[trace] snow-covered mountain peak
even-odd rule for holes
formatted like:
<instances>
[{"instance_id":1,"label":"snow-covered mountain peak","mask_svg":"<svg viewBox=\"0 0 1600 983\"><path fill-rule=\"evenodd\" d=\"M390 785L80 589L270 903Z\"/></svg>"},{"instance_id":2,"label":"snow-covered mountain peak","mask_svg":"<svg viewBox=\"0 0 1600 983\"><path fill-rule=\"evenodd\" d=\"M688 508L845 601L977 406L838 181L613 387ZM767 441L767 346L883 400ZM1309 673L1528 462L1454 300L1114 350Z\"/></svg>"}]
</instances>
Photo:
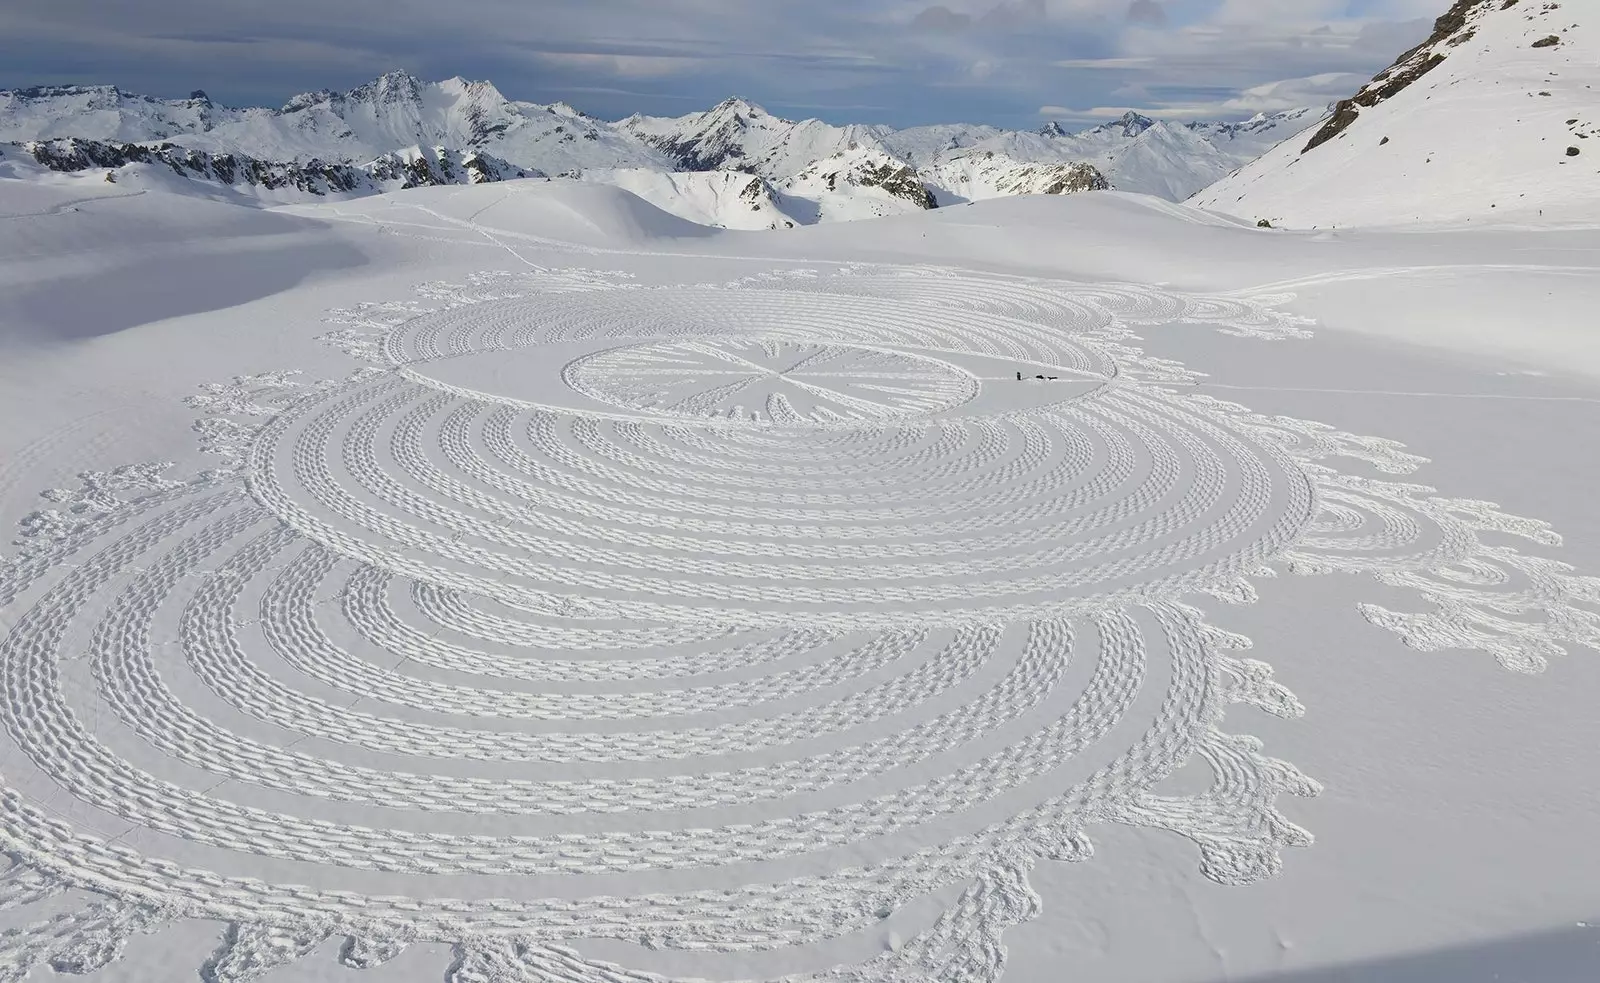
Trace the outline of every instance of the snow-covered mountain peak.
<instances>
[{"instance_id":1,"label":"snow-covered mountain peak","mask_svg":"<svg viewBox=\"0 0 1600 983\"><path fill-rule=\"evenodd\" d=\"M322 89L297 94L289 99L276 111L280 114L291 114L311 107L329 102L338 98L340 95L328 89Z\"/></svg>"},{"instance_id":2,"label":"snow-covered mountain peak","mask_svg":"<svg viewBox=\"0 0 1600 983\"><path fill-rule=\"evenodd\" d=\"M1151 118L1130 110L1117 119L1100 125L1086 132L1095 132L1118 133L1124 137L1136 137L1157 124L1157 120Z\"/></svg>"},{"instance_id":3,"label":"snow-covered mountain peak","mask_svg":"<svg viewBox=\"0 0 1600 983\"><path fill-rule=\"evenodd\" d=\"M741 97L729 97L718 104L706 113L706 117L732 117L748 119L753 119L770 116L768 112L761 106Z\"/></svg>"},{"instance_id":4,"label":"snow-covered mountain peak","mask_svg":"<svg viewBox=\"0 0 1600 983\"><path fill-rule=\"evenodd\" d=\"M372 81L356 87L345 94L344 99L353 102L373 102L383 104L421 102L425 83L407 71L400 70L387 72Z\"/></svg>"}]
</instances>

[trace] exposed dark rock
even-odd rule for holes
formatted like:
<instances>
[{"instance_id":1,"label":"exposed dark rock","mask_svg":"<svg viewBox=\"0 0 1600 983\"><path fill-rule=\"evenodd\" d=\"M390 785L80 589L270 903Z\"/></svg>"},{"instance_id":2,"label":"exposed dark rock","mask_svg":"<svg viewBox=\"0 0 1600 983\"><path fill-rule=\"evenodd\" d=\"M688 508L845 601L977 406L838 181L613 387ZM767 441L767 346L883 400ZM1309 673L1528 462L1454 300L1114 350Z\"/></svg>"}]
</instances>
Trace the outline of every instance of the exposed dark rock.
<instances>
[{"instance_id":1,"label":"exposed dark rock","mask_svg":"<svg viewBox=\"0 0 1600 983\"><path fill-rule=\"evenodd\" d=\"M1580 148L1573 146L1569 146L1566 150L1566 156L1573 157L1580 155Z\"/></svg>"},{"instance_id":2,"label":"exposed dark rock","mask_svg":"<svg viewBox=\"0 0 1600 983\"><path fill-rule=\"evenodd\" d=\"M1303 148L1303 154L1340 135L1358 118L1361 108L1370 108L1402 91L1442 63L1446 55L1433 49L1463 42L1471 36L1471 31L1464 31L1471 15L1486 7L1493 0L1457 0L1446 13L1435 21L1433 32L1425 41L1401 55L1391 66L1376 76L1354 96L1336 103L1330 117Z\"/></svg>"},{"instance_id":3,"label":"exposed dark rock","mask_svg":"<svg viewBox=\"0 0 1600 983\"><path fill-rule=\"evenodd\" d=\"M1549 35L1533 42L1531 47L1538 48L1549 47L1557 45L1561 42L1561 38L1557 35Z\"/></svg>"},{"instance_id":4,"label":"exposed dark rock","mask_svg":"<svg viewBox=\"0 0 1600 983\"><path fill-rule=\"evenodd\" d=\"M164 165L180 176L232 186L253 186L271 190L290 188L315 195L376 192L397 179L403 187L492 182L514 177L536 176L490 156L472 153L461 155L439 148L432 153L413 156L390 154L362 165L340 162L325 163L316 159L303 162L273 162L236 154L213 154L163 142L154 145L70 139L23 143L22 148L44 167L65 173L100 168L116 169L132 164Z\"/></svg>"},{"instance_id":5,"label":"exposed dark rock","mask_svg":"<svg viewBox=\"0 0 1600 983\"><path fill-rule=\"evenodd\" d=\"M857 178L857 183L869 187L880 187L890 194L910 201L925 209L933 209L937 207L935 196L920 180L916 171L908 166L884 162L874 165L864 165ZM834 181L830 177L830 189L834 187Z\"/></svg>"}]
</instances>

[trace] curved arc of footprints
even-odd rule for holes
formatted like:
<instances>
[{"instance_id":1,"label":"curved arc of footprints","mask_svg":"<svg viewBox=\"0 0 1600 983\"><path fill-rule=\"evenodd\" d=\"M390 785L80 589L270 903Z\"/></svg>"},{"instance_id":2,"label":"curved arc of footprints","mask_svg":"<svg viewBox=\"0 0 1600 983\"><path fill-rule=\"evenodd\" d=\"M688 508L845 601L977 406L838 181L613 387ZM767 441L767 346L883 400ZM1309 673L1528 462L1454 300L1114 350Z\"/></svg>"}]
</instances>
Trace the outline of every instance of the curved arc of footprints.
<instances>
[{"instance_id":1,"label":"curved arc of footprints","mask_svg":"<svg viewBox=\"0 0 1600 983\"><path fill-rule=\"evenodd\" d=\"M1311 842L1274 804L1279 794L1315 795L1317 783L1220 724L1233 704L1292 718L1303 708L1238 637L1209 626L1189 595L1249 602L1255 576L1355 572L1413 591L1435 610L1408 614L1363 604L1365 617L1418 649L1481 648L1513 670L1535 671L1573 644L1600 648L1600 580L1506 544L1505 535L1557 546L1546 525L1397 479L1425 463L1396 444L1251 410L1184 389L1197 373L1141 351L1135 326L1182 320L1265 341L1305 335L1304 321L1272 310L1285 296L1183 296L1131 285L1064 284L940 269L861 267L656 289L585 270L493 275L421 288L423 299L337 311L329 343L370 364L344 381L306 383L276 372L201 387L197 433L222 466L181 482L156 463L90 473L25 520L19 551L0 568L4 729L20 754L99 822L50 811L25 789L0 782L0 908L27 909L70 887L96 900L0 934L0 979L21 978L39 964L84 973L113 962L129 938L183 916L229 922L203 978L248 981L339 937L344 965L369 969L419 940L453 944L449 980L658 981L660 976L585 959L573 946L604 937L713 955L819 945L862 935L914 898L958 887L944 911L876 959L783 979L877 983L956 978L993 983L1005 968L1004 931L1038 911L1027 873L1042 859L1085 860L1090 826L1107 821L1174 830L1196 842L1207 877L1242 884L1276 872L1282 848ZM596 410L472 389L429 374L442 361L555 344L579 351L558 375ZM992 406L962 360L1049 365L1091 389ZM1152 791L1189 760L1207 763L1212 787L1185 797ZM231 871L211 871L166 855L181 840L231 859ZM349 807L381 808L389 826L349 822ZM283 883L278 862L329 875ZM649 873L651 890L629 893L624 878ZM132 737L144 747L125 761L115 743Z\"/></svg>"}]
</instances>

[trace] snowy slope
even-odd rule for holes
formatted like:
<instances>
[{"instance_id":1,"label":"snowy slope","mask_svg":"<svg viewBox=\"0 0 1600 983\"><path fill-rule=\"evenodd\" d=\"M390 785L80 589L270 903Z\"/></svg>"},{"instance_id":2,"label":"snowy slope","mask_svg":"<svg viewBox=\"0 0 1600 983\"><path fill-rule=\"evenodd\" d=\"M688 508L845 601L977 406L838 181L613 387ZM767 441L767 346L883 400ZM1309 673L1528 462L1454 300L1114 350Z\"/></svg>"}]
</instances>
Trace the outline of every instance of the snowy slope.
<instances>
[{"instance_id":1,"label":"snowy slope","mask_svg":"<svg viewBox=\"0 0 1600 983\"><path fill-rule=\"evenodd\" d=\"M214 105L202 91L196 90L188 100L161 100L148 96L127 93L114 86L84 86L64 85L0 91L0 142L17 142L63 138L80 138L104 141L140 141L165 140L178 135L205 131L218 123L240 117L240 111Z\"/></svg>"},{"instance_id":2,"label":"snowy slope","mask_svg":"<svg viewBox=\"0 0 1600 983\"><path fill-rule=\"evenodd\" d=\"M747 170L773 180L787 180L819 160L849 150L853 144L883 150L877 130L864 126L836 126L817 120L792 121L778 117L745 100L732 97L709 110L675 118L633 116L616 123L616 129L664 153L679 166L692 171L725 168Z\"/></svg>"},{"instance_id":3,"label":"snowy slope","mask_svg":"<svg viewBox=\"0 0 1600 983\"><path fill-rule=\"evenodd\" d=\"M792 227L800 222L784 209L776 192L762 177L734 171L685 171L665 172L641 168L585 169L575 179L588 183L609 185L631 193L676 216L701 225L738 230L762 230Z\"/></svg>"},{"instance_id":4,"label":"snowy slope","mask_svg":"<svg viewBox=\"0 0 1600 983\"><path fill-rule=\"evenodd\" d=\"M1287 142L1191 199L1198 206L1293 227L1393 226L1421 222L1469 223L1568 222L1600 222L1600 102L1600 12L1591 4L1559 4L1542 0L1461 0L1439 19L1432 35L1346 101L1308 138Z\"/></svg>"}]
</instances>

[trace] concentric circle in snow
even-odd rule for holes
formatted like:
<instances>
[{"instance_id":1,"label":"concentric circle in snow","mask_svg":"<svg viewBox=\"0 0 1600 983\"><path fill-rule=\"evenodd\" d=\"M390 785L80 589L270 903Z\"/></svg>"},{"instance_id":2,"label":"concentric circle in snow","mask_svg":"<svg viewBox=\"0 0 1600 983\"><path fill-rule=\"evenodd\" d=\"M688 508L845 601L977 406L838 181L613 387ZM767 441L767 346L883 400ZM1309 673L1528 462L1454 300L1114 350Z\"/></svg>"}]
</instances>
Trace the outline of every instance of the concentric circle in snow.
<instances>
[{"instance_id":1,"label":"concentric circle in snow","mask_svg":"<svg viewBox=\"0 0 1600 983\"><path fill-rule=\"evenodd\" d=\"M735 336L627 346L597 352L569 363L562 378L575 389L598 400L630 409L728 421L800 425L811 423L883 423L934 414L975 398L979 387L974 377L950 364L921 354L851 345Z\"/></svg>"},{"instance_id":2,"label":"concentric circle in snow","mask_svg":"<svg viewBox=\"0 0 1600 983\"><path fill-rule=\"evenodd\" d=\"M1117 384L1114 360L1096 346L1002 316L930 313L904 302L801 293L684 291L620 292L487 301L408 326L414 352L399 373L373 377L297 405L277 418L252 449L248 483L257 500L293 529L335 552L440 587L468 591L535 611L759 628L798 623L835 628L967 623L1069 613L1229 580L1284 547L1312 517L1309 483L1282 454L1140 389Z\"/></svg>"}]
</instances>

